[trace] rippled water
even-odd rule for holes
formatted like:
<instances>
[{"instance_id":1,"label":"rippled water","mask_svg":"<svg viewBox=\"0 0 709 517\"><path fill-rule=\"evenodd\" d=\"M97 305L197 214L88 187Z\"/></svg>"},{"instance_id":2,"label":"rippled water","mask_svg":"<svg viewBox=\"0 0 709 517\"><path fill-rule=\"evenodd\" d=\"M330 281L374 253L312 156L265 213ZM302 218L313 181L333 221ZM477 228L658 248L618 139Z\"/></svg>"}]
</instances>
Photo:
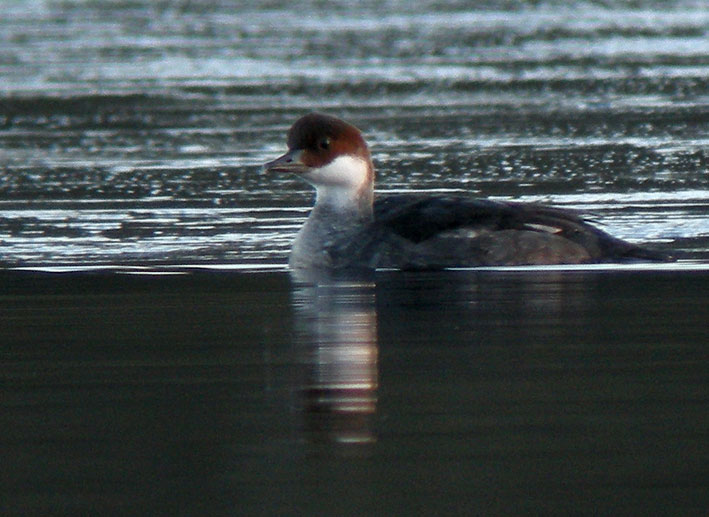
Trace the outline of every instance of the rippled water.
<instances>
[{"instance_id":1,"label":"rippled water","mask_svg":"<svg viewBox=\"0 0 709 517\"><path fill-rule=\"evenodd\" d=\"M202 263L283 268L290 242L313 200L309 188L292 178L261 176L259 165L283 151L286 128L300 115L312 109L326 110L359 124L369 140L378 170L378 190L465 191L475 195L549 202L583 210L619 237L677 250L689 258L706 258L709 238L709 180L706 169L709 138L709 10L704 2L651 3L611 8L589 3L527 5L492 1L472 10L466 4L402 3L305 3L295 16L290 7L274 3L257 6L228 2L171 4L167 3L13 2L0 21L0 233L5 265L188 264Z\"/></svg>"},{"instance_id":2,"label":"rippled water","mask_svg":"<svg viewBox=\"0 0 709 517\"><path fill-rule=\"evenodd\" d=\"M18 0L3 3L0 26L0 512L4 515L330 515L422 514L699 515L708 507L706 359L709 275L709 5L706 1L562 2L358 2L193 2ZM316 108L356 122L370 142L378 172L378 191L466 192L482 197L552 203L583 211L614 235L680 254L680 262L659 265L492 268L419 274L380 271L371 278L305 279L284 272L290 241L309 211L313 192L294 177L261 175L259 166L284 151L286 130L297 117Z\"/></svg>"}]
</instances>

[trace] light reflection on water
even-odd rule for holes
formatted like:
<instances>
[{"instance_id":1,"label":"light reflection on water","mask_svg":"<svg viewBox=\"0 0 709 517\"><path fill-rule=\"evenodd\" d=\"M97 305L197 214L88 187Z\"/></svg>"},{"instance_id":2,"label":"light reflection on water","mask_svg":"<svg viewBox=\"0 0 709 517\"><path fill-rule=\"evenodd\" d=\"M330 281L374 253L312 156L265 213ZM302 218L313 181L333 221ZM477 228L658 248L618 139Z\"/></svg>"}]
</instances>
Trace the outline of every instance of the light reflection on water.
<instances>
[{"instance_id":1,"label":"light reflection on water","mask_svg":"<svg viewBox=\"0 0 709 517\"><path fill-rule=\"evenodd\" d=\"M374 428L377 400L378 374L378 352L375 286L373 279L340 282L321 279L317 284L297 286L292 295L296 320L297 346L306 373L300 392L303 400L302 413L305 420L304 429L308 439L315 443L369 444L377 440Z\"/></svg>"},{"instance_id":2,"label":"light reflection on water","mask_svg":"<svg viewBox=\"0 0 709 517\"><path fill-rule=\"evenodd\" d=\"M517 6L493 1L480 8L432 3L372 5L304 4L293 17L289 6L203 5L199 8L137 2L90 3L34 2L30 11L12 6L0 20L3 82L0 86L0 181L2 264L12 266L191 263L284 265L289 242L313 198L307 187L292 179L260 175L259 166L283 150L286 130L296 117L312 109L328 110L356 122L369 138L379 176L379 191L465 191L477 196L552 202L589 212L619 237L681 250L689 259L705 258L709 249L709 180L707 176L707 87L709 83L707 11L695 2L676 2L668 7L649 2L632 9L588 4Z\"/></svg>"},{"instance_id":3,"label":"light reflection on water","mask_svg":"<svg viewBox=\"0 0 709 517\"><path fill-rule=\"evenodd\" d=\"M706 510L707 270L709 266L709 12L703 2L562 2L369 2L178 2L4 1L0 24L0 425L0 514L103 514L309 514L701 514ZM475 196L556 204L583 212L616 236L682 253L685 259L673 264L488 268L417 274L381 271L366 279L291 278L285 273L288 248L313 199L309 188L294 178L262 175L259 166L284 151L286 130L297 117L316 108L356 122L370 143L378 173L378 191L468 192Z\"/></svg>"},{"instance_id":4,"label":"light reflection on water","mask_svg":"<svg viewBox=\"0 0 709 517\"><path fill-rule=\"evenodd\" d=\"M709 250L709 12L702 1L633 2L633 8L594 2L449 2L180 2L5 1L0 22L0 266L0 512L4 515L100 514L181 515L568 514L702 514L706 509L706 362ZM262 175L259 166L284 151L286 130L297 117L313 109L328 111L358 124L370 143L378 173L378 192L467 192L480 197L550 203L580 210L617 237L684 253L679 263L467 269L435 273L378 272L371 278L299 278L285 273L288 248L312 201L312 191L294 178Z\"/></svg>"}]
</instances>

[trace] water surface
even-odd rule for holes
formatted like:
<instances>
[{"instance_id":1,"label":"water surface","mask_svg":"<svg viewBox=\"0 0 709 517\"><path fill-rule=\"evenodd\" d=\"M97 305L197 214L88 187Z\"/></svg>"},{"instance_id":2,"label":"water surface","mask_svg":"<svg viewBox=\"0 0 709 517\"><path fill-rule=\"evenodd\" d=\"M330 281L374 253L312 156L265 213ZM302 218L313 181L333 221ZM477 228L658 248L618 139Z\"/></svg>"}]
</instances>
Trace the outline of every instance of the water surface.
<instances>
[{"instance_id":1,"label":"water surface","mask_svg":"<svg viewBox=\"0 0 709 517\"><path fill-rule=\"evenodd\" d=\"M291 239L313 200L309 188L291 177L260 175L260 165L283 152L287 127L310 109L325 110L355 122L363 129L375 156L379 192L410 190L467 192L477 196L554 203L588 213L618 237L676 250L688 258L706 258L709 224L707 159L709 116L709 10L704 2L642 3L611 8L585 2L521 5L490 1L475 9L456 3L378 4L304 3L295 14L288 5L227 2L184 4L61 2L12 3L0 23L0 185L2 260L5 265L202 263L283 266Z\"/></svg>"},{"instance_id":2,"label":"water surface","mask_svg":"<svg viewBox=\"0 0 709 517\"><path fill-rule=\"evenodd\" d=\"M705 272L484 272L383 273L371 278L299 284L283 273L233 274L209 272L162 276L103 273L65 275L18 272L2 274L2 321L1 502L3 514L166 513L225 515L241 514L326 513L609 513L700 514L707 502L707 408L706 357L709 278Z\"/></svg>"},{"instance_id":3,"label":"water surface","mask_svg":"<svg viewBox=\"0 0 709 517\"><path fill-rule=\"evenodd\" d=\"M709 214L709 10L705 2L484 2L473 8L462 2L300 2L297 8L276 2L92 2L39 0L4 3L0 26L0 511L3 515L156 514L632 514L700 515L709 504L707 389ZM680 255L676 264L625 267L502 268L418 274L381 272L365 278L303 279L285 272L288 246L312 203L312 191L293 177L261 175L259 166L284 151L286 130L296 118L316 108L356 122L369 140L378 172L377 192L466 192L477 196L549 203L579 210L616 236Z\"/></svg>"}]
</instances>

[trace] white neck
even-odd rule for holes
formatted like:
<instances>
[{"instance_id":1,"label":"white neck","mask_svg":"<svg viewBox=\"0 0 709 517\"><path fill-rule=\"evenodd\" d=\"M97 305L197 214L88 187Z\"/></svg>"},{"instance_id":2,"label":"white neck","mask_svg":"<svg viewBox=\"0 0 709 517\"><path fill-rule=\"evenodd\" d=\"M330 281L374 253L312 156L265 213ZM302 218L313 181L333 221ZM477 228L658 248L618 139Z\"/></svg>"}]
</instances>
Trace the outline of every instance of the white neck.
<instances>
[{"instance_id":1,"label":"white neck","mask_svg":"<svg viewBox=\"0 0 709 517\"><path fill-rule=\"evenodd\" d=\"M317 194L316 203L308 219L299 232L293 245L289 261L290 265L295 268L316 267L331 267L343 259L342 250L347 248L373 218L373 167L370 160L347 155L339 157L323 167L312 169L302 177L315 186Z\"/></svg>"},{"instance_id":2,"label":"white neck","mask_svg":"<svg viewBox=\"0 0 709 517\"><path fill-rule=\"evenodd\" d=\"M337 211L343 211L358 205L359 201L358 192L347 187L339 186L320 185L316 187L316 206L326 206Z\"/></svg>"},{"instance_id":3,"label":"white neck","mask_svg":"<svg viewBox=\"0 0 709 517\"><path fill-rule=\"evenodd\" d=\"M317 194L316 207L327 207L338 212L352 210L359 211L363 209L371 211L372 193L372 174L370 161L348 155L337 158L328 164L320 168L312 170L303 177L315 186Z\"/></svg>"}]
</instances>

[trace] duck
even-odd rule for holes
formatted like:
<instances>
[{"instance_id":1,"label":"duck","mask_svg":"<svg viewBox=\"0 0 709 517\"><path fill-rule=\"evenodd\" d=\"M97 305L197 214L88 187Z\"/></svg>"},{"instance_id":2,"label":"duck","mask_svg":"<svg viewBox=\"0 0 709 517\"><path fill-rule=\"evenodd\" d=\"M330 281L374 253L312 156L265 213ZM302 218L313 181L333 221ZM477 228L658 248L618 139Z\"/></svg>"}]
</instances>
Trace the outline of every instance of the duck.
<instances>
[{"instance_id":1,"label":"duck","mask_svg":"<svg viewBox=\"0 0 709 517\"><path fill-rule=\"evenodd\" d=\"M432 270L475 267L644 262L663 262L673 260L670 255L619 239L597 228L577 213L548 205L484 199L463 195L410 193L374 196L375 171L370 151L360 129L333 115L315 112L300 117L290 128L287 135L287 152L262 167L267 174L293 173L313 186L316 193L314 206L294 239L288 262L291 269L333 270L366 269Z\"/></svg>"}]
</instances>

